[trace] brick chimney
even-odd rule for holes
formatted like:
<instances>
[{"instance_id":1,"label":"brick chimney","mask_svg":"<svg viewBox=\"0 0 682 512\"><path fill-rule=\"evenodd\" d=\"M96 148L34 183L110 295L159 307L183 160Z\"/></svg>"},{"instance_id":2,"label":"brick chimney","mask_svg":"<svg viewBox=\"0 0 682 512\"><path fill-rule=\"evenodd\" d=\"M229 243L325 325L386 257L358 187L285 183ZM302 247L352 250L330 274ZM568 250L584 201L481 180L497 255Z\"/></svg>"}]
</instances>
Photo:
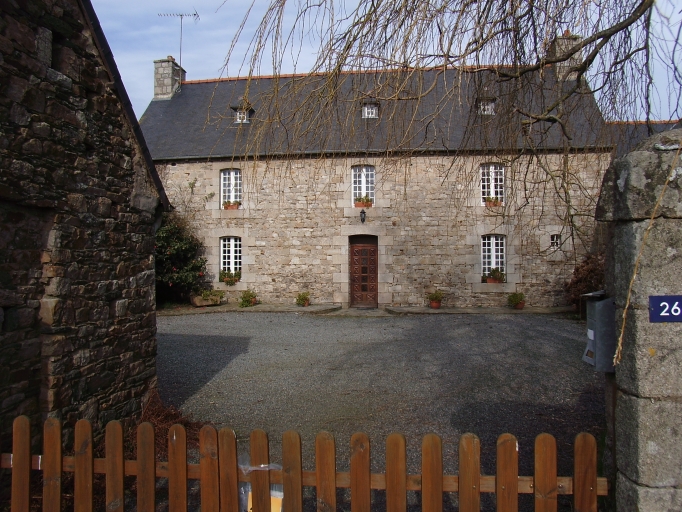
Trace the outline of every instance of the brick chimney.
<instances>
[{"instance_id":1,"label":"brick chimney","mask_svg":"<svg viewBox=\"0 0 682 512\"><path fill-rule=\"evenodd\" d=\"M180 67L172 56L168 56L167 59L154 60L154 96L153 100L166 100L171 99L175 92L179 90L181 83L186 79L186 71Z\"/></svg>"},{"instance_id":2,"label":"brick chimney","mask_svg":"<svg viewBox=\"0 0 682 512\"><path fill-rule=\"evenodd\" d=\"M549 50L549 56L553 57L561 55L580 42L581 36L571 34L567 29L563 35L557 37L552 43ZM556 63L555 67L558 80L563 81L575 81L577 78L577 72L569 72L569 69L579 64L582 60L583 55L581 50L566 61Z\"/></svg>"}]
</instances>

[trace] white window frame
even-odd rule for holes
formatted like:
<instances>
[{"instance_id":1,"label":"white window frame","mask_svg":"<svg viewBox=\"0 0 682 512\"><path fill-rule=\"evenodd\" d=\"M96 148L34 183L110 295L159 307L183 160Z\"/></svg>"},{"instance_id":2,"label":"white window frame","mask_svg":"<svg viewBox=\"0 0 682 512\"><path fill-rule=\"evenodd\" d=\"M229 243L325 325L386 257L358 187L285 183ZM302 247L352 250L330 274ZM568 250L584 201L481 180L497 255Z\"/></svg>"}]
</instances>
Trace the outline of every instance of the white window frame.
<instances>
[{"instance_id":1,"label":"white window frame","mask_svg":"<svg viewBox=\"0 0 682 512\"><path fill-rule=\"evenodd\" d=\"M479 115L494 116L496 113L495 109L496 103L496 99L479 99L477 107L478 113Z\"/></svg>"},{"instance_id":2,"label":"white window frame","mask_svg":"<svg viewBox=\"0 0 682 512\"><path fill-rule=\"evenodd\" d=\"M506 237L503 235L490 234L481 236L481 270L482 276L488 276L492 268L498 268L501 272L506 273Z\"/></svg>"},{"instance_id":3,"label":"white window frame","mask_svg":"<svg viewBox=\"0 0 682 512\"><path fill-rule=\"evenodd\" d=\"M356 197L361 196L362 197L369 196L373 203L375 199L375 180L376 176L375 167L370 165L356 165L352 167L352 192L351 203L354 205Z\"/></svg>"},{"instance_id":4,"label":"white window frame","mask_svg":"<svg viewBox=\"0 0 682 512\"><path fill-rule=\"evenodd\" d=\"M220 199L221 197L220 208L224 202L228 201L232 202L237 201L242 201L242 184L241 169L222 169L220 172Z\"/></svg>"},{"instance_id":5,"label":"white window frame","mask_svg":"<svg viewBox=\"0 0 682 512\"><path fill-rule=\"evenodd\" d=\"M222 237L220 240L220 271L229 271L233 273L242 270L242 246L240 237Z\"/></svg>"},{"instance_id":6,"label":"white window frame","mask_svg":"<svg viewBox=\"0 0 682 512\"><path fill-rule=\"evenodd\" d=\"M250 123L250 118L249 111L247 110L239 109L235 111L235 123L240 124Z\"/></svg>"},{"instance_id":7,"label":"white window frame","mask_svg":"<svg viewBox=\"0 0 682 512\"><path fill-rule=\"evenodd\" d=\"M550 237L550 248L554 249L558 249L561 245L561 234L551 234Z\"/></svg>"},{"instance_id":8,"label":"white window frame","mask_svg":"<svg viewBox=\"0 0 682 512\"><path fill-rule=\"evenodd\" d=\"M484 205L486 197L490 197L497 200L501 203L504 203L505 197L505 167L501 164L482 164L480 168L481 194L481 204Z\"/></svg>"},{"instance_id":9,"label":"white window frame","mask_svg":"<svg viewBox=\"0 0 682 512\"><path fill-rule=\"evenodd\" d=\"M373 119L378 118L379 105L375 103L368 103L363 105L362 110L362 118L369 119Z\"/></svg>"}]
</instances>

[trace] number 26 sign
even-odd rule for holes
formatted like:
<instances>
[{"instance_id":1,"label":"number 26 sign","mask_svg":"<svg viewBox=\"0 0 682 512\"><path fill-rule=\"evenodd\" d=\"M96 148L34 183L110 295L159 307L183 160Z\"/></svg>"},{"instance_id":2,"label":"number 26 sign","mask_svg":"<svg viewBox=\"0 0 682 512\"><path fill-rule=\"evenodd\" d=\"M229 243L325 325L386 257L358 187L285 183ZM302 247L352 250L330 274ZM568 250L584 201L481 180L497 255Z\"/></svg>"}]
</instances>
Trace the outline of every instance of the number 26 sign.
<instances>
[{"instance_id":1,"label":"number 26 sign","mask_svg":"<svg viewBox=\"0 0 682 512\"><path fill-rule=\"evenodd\" d=\"M674 322L682 322L682 295L677 296L649 296L649 319L651 323Z\"/></svg>"}]
</instances>

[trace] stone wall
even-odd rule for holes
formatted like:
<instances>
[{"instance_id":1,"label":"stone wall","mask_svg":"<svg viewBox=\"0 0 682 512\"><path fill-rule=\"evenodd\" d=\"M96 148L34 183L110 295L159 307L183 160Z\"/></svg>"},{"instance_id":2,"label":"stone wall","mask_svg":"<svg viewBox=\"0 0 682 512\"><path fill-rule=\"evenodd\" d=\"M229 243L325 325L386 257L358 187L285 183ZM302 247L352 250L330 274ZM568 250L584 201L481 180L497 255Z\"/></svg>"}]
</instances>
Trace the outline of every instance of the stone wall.
<instances>
[{"instance_id":1,"label":"stone wall","mask_svg":"<svg viewBox=\"0 0 682 512\"><path fill-rule=\"evenodd\" d=\"M396 159L320 159L260 162L175 162L157 166L173 206L188 214L207 249L208 266L217 288L225 289L232 298L248 287L256 291L263 302L291 303L299 291L310 291L313 302L349 303L348 236L359 234L377 235L379 248L379 305L424 305L426 292L438 288L446 292L444 304L464 307L506 304L507 294L516 291L525 292L529 306L550 306L564 304L563 285L590 244L594 222L593 212L603 171L609 164L609 154L548 155L531 158L447 157L408 157ZM507 284L481 283L481 235L498 233L507 237ZM367 209L367 220L363 225L352 203L351 165L374 164L377 174L375 205ZM492 162L506 163L506 201L504 206L489 208L481 205L479 165ZM232 288L218 282L220 237L241 237L243 250L243 280ZM237 167L243 172L244 200L240 210L220 210L220 169ZM550 234L561 233L563 245L559 250L550 249ZM562 175L570 177L564 189L558 186ZM192 191L187 183L196 179ZM571 218L576 229L569 230Z\"/></svg>"},{"instance_id":2,"label":"stone wall","mask_svg":"<svg viewBox=\"0 0 682 512\"><path fill-rule=\"evenodd\" d=\"M607 257L607 291L616 303L616 325L619 333L628 296L630 300L623 340L622 362L616 366L615 423L616 504L619 511L645 510L650 511L682 510L682 431L679 426L682 415L682 354L682 323L650 323L649 318L649 296L682 295L682 188L682 162L679 157L682 146L682 129L657 134L610 167L605 177L597 213L598 219L609 223L611 235ZM630 282L638 259L638 272L631 291ZM655 219L649 230L652 214Z\"/></svg>"},{"instance_id":3,"label":"stone wall","mask_svg":"<svg viewBox=\"0 0 682 512\"><path fill-rule=\"evenodd\" d=\"M154 228L159 197L110 72L102 58L90 24L77 0L4 2L0 19L0 319L0 408L2 449L7 451L13 417L27 413L37 430L46 416L59 417L65 424L67 437L77 418L93 420L96 431L114 417L132 419L141 409L143 398L155 385Z\"/></svg>"}]
</instances>

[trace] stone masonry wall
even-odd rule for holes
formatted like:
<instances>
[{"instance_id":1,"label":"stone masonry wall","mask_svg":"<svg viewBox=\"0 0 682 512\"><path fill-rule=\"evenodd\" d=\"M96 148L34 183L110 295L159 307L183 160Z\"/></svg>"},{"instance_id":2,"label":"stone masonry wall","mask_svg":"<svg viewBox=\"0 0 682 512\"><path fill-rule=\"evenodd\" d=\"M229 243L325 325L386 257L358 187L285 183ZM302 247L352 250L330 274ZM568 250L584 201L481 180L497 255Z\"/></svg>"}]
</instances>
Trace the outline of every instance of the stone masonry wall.
<instances>
[{"instance_id":1,"label":"stone masonry wall","mask_svg":"<svg viewBox=\"0 0 682 512\"><path fill-rule=\"evenodd\" d=\"M682 130L677 129L653 136L623 158L614 162L606 174L597 213L598 220L608 222L611 228L610 252L607 256L607 291L616 303L616 325L619 334L635 263L639 259L638 272L631 291L623 342L622 362L616 366L615 444L616 480L616 504L619 511L665 511L682 510L682 432L679 425L682 414L682 323L650 323L649 318L649 296L682 295L682 192ZM667 178L670 178L645 244L644 237Z\"/></svg>"},{"instance_id":2,"label":"stone masonry wall","mask_svg":"<svg viewBox=\"0 0 682 512\"><path fill-rule=\"evenodd\" d=\"M597 192L610 157L604 154L542 156L542 166L558 176L565 172L575 178L562 197L571 197L570 213L578 230L569 231L567 207L544 170L530 159L505 160L507 199L504 206L489 208L481 205L479 165L502 161L498 158L407 157L398 159L320 159L261 162L177 162L157 165L172 203L191 217L198 235L204 240L215 287L228 290L228 297L236 298L242 289L252 288L264 302L292 303L298 291L310 291L313 302L349 303L348 236L359 234L377 235L379 248L379 305L425 305L427 292L438 288L446 292L444 304L464 307L506 304L507 293L518 291L525 292L528 305L545 306L564 304L563 285L591 241ZM507 235L507 284L481 284L481 235L498 234ZM352 206L351 165L374 164L377 175L375 204L367 210L366 224L360 224L359 209ZM243 255L242 281L232 288L218 282L220 237L241 236ZM220 210L220 169L241 168L245 196L240 210ZM550 249L550 234L561 233L563 244L559 250ZM187 184L195 179L192 195Z\"/></svg>"},{"instance_id":3,"label":"stone masonry wall","mask_svg":"<svg viewBox=\"0 0 682 512\"><path fill-rule=\"evenodd\" d=\"M76 420L84 417L92 421L97 432L111 418L132 420L140 411L144 397L155 385L154 226L159 195L152 184L138 145L79 3L75 0L4 2L0 14L0 323L0 435L6 451L13 418L20 414L30 415L38 440L41 421L48 416L61 418L66 428L66 441Z\"/></svg>"}]
</instances>

